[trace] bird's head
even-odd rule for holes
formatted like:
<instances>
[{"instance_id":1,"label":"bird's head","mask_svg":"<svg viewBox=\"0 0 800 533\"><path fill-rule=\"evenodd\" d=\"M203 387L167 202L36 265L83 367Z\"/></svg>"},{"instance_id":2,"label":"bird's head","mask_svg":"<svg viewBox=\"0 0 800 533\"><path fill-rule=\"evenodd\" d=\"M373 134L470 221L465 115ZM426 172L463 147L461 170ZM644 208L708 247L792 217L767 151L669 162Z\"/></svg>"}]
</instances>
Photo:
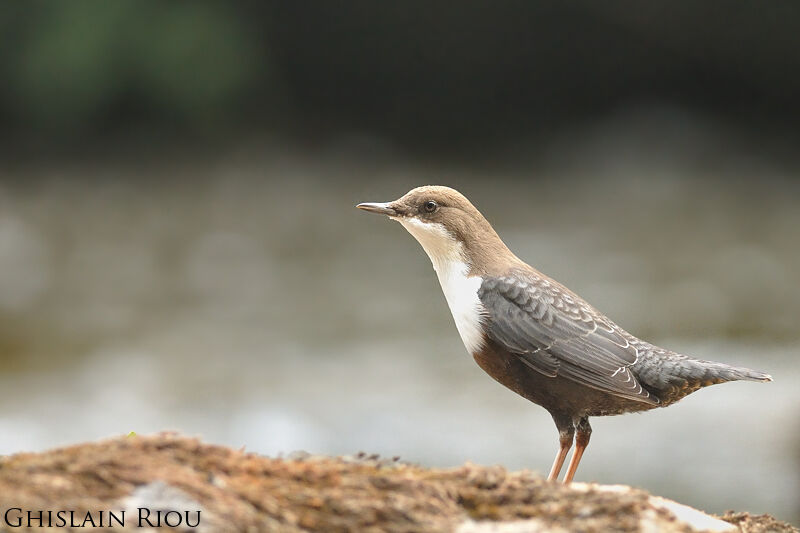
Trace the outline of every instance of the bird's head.
<instances>
[{"instance_id":1,"label":"bird's head","mask_svg":"<svg viewBox=\"0 0 800 533\"><path fill-rule=\"evenodd\" d=\"M385 215L401 223L422 246L436 266L444 261L460 261L472 266L486 259L492 254L509 252L489 223L467 198L452 188L441 186L421 186L413 189L397 200L384 203L363 203L356 205L359 209Z\"/></svg>"}]
</instances>

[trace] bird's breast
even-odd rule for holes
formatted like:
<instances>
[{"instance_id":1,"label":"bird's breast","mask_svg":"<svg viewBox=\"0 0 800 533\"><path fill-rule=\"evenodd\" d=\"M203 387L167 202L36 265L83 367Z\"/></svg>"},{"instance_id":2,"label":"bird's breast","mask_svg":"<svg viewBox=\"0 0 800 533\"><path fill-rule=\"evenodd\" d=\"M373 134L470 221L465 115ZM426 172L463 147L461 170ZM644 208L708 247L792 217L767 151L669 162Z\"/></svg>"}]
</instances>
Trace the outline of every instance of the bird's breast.
<instances>
[{"instance_id":1,"label":"bird's breast","mask_svg":"<svg viewBox=\"0 0 800 533\"><path fill-rule=\"evenodd\" d=\"M478 296L478 292L483 279L479 276L468 276L469 268L464 262L449 261L434 265L444 294L460 336L468 352L473 355L481 349L485 342L485 336L483 328L484 308Z\"/></svg>"}]
</instances>

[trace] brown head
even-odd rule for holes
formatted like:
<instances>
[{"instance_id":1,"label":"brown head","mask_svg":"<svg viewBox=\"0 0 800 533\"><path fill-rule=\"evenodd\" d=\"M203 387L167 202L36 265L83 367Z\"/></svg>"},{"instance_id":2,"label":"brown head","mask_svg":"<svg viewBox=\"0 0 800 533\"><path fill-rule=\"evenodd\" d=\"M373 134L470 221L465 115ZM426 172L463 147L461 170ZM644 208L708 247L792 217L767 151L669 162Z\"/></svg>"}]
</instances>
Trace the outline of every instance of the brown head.
<instances>
[{"instance_id":1,"label":"brown head","mask_svg":"<svg viewBox=\"0 0 800 533\"><path fill-rule=\"evenodd\" d=\"M420 243L430 257L435 267L443 261L460 261L467 264L472 274L495 274L497 270L508 266L508 261L518 261L505 245L489 223L467 198L452 188L440 186L424 186L413 189L397 200L385 203L361 203L357 207L364 210L386 215L402 224Z\"/></svg>"}]
</instances>

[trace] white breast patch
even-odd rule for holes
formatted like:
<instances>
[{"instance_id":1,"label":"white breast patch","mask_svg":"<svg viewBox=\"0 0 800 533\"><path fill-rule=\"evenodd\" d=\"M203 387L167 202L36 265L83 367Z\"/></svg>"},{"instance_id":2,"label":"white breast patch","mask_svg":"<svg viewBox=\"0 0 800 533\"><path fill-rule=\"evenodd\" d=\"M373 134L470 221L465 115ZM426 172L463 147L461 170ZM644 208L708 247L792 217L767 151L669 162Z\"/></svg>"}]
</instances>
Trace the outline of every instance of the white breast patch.
<instances>
[{"instance_id":1,"label":"white breast patch","mask_svg":"<svg viewBox=\"0 0 800 533\"><path fill-rule=\"evenodd\" d=\"M478 352L484 343L484 336L481 324L482 317L485 313L483 306L477 294L483 280L478 276L468 277L469 266L465 261L462 244L452 237L442 225L423 222L415 218L396 218L400 223L419 241L431 260L462 341L470 355Z\"/></svg>"}]
</instances>

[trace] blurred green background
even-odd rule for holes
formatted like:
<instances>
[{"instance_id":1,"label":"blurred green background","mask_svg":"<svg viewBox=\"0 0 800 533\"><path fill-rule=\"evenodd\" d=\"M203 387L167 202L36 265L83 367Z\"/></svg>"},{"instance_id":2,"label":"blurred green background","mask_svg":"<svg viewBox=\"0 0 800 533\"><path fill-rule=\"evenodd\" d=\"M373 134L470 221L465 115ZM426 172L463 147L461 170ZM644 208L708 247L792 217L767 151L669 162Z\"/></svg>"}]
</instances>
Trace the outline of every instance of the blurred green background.
<instances>
[{"instance_id":1,"label":"blurred green background","mask_svg":"<svg viewBox=\"0 0 800 533\"><path fill-rule=\"evenodd\" d=\"M758 368L775 375L772 384L733 383L700 391L673 407L636 416L595 419L592 444L579 473L580 479L632 484L717 513L731 507L800 521L800 159L797 148L800 137L800 10L794 2L403 2L32 2L0 5L0 453L15 453L119 434L174 429L269 455L301 448L320 453L378 452L441 467L471 461L542 470L551 462L558 440L549 415L491 382L470 359L461 344L427 257L399 226L352 209L357 202L393 200L414 186L431 183L454 186L472 198L518 255L575 290L631 332L658 344L700 357Z\"/></svg>"},{"instance_id":2,"label":"blurred green background","mask_svg":"<svg viewBox=\"0 0 800 533\"><path fill-rule=\"evenodd\" d=\"M367 131L418 149L457 151L498 148L522 136L546 136L570 122L588 120L636 104L667 102L719 117L743 128L769 128L773 134L796 133L800 124L795 97L800 89L800 41L798 5L789 1L770 2L769 9L750 2L608 2L574 1L560 2L461 2L457 7L441 2L223 2L11 2L0 7L0 111L5 131L15 139L81 141L117 135L213 137L238 133L245 128L307 138L349 129Z\"/></svg>"}]
</instances>

